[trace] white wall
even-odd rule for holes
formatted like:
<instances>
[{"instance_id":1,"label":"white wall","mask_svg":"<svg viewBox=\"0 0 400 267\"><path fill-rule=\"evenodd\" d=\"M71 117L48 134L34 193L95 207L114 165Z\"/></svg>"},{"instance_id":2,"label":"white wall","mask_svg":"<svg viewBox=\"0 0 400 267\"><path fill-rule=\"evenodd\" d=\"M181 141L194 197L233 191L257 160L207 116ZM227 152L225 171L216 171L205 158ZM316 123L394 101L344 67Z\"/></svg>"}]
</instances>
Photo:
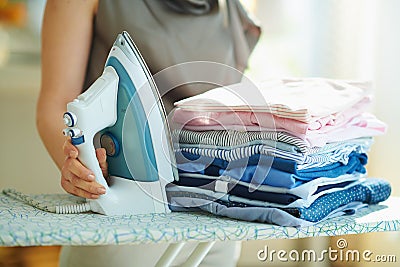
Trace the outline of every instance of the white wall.
<instances>
[{"instance_id":1,"label":"white wall","mask_svg":"<svg viewBox=\"0 0 400 267\"><path fill-rule=\"evenodd\" d=\"M400 181L397 168L398 160L400 125L398 121L400 116L399 100L400 96L400 34L398 27L400 23L400 1L396 0L298 0L294 1L286 0L257 0L255 11L263 26L264 30L261 42L254 52L248 74L255 79L262 79L268 77L297 76L315 76L342 79L355 79L370 80L374 82L374 93L375 97L372 112L389 125L389 129L386 135L375 138L375 142L369 155L368 172L370 177L381 177L391 182L393 190L393 195L400 196ZM376 233L365 235L347 236L348 240L356 247L373 250L377 253L397 253L400 242L400 233ZM246 250L251 255L257 248L257 243L247 243ZM276 241L275 246L292 246L296 241ZM299 246L307 246L307 243L295 243ZM319 246L326 246L327 242L322 242ZM319 239L314 238L312 242L318 243ZM367 266L354 263L352 266ZM375 263L368 266L379 266ZM337 262L334 266L342 266ZM331 242L336 243L334 238Z\"/></svg>"},{"instance_id":2,"label":"white wall","mask_svg":"<svg viewBox=\"0 0 400 267\"><path fill-rule=\"evenodd\" d=\"M397 28L400 23L400 1L392 0L327 0L323 1L313 0L270 0L268 1L256 1L256 13L262 24L264 31L261 41L252 55L248 75L255 79L264 79L270 77L295 76L314 76L341 79L369 80L373 82L374 104L371 110L380 119L388 124L388 131L386 135L375 138L376 142L373 146L367 167L370 175L385 178L393 184L393 195L400 195L400 181L397 177L397 152L400 148L400 143L397 139L400 135L398 99L400 99L400 73L398 65L400 61L400 32Z\"/></svg>"},{"instance_id":3,"label":"white wall","mask_svg":"<svg viewBox=\"0 0 400 267\"><path fill-rule=\"evenodd\" d=\"M38 36L32 35L24 30L11 28L3 32L3 35L8 35L8 61L0 65L0 121L1 125L0 136L1 143L0 156L0 169L2 172L0 183L0 189L12 187L27 193L48 193L61 192L59 184L59 173L44 148L37 133L35 125L35 109L40 83L40 64L39 43Z\"/></svg>"},{"instance_id":4,"label":"white wall","mask_svg":"<svg viewBox=\"0 0 400 267\"><path fill-rule=\"evenodd\" d=\"M400 24L400 1L394 0L385 0L380 2L378 9L378 15L376 41L377 41L376 50L376 64L374 68L376 85L375 92L375 113L384 121L389 125L388 132L384 137L378 138L371 154L370 167L369 168L371 175L383 177L392 181L393 190L395 195L400 195L400 184L399 173L397 168L399 163L398 156L400 149L400 126L399 122L400 114L400 70L399 66L400 62L400 31L397 29Z\"/></svg>"}]
</instances>

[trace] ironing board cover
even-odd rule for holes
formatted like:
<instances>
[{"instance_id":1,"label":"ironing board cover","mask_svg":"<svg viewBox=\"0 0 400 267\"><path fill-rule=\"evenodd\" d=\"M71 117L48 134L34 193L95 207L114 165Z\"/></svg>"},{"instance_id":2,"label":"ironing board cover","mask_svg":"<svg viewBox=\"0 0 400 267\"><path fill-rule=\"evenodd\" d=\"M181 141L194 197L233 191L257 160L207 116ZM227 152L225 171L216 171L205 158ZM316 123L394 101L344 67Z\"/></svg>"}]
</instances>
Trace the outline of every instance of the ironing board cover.
<instances>
[{"instance_id":1,"label":"ironing board cover","mask_svg":"<svg viewBox=\"0 0 400 267\"><path fill-rule=\"evenodd\" d=\"M380 204L363 209L355 215L331 219L308 227L298 228L234 220L203 213L195 213L173 212L169 214L156 214L129 216L106 216L92 213L80 214L68 214L64 215L45 212L24 204L5 195L0 193L0 246L71 245L91 245L134 244L189 241L238 240L259 240L297 238L315 236L331 236L372 232L395 231L400 230L400 198L394 197ZM82 199L65 194L56 194L54 195L34 195L35 199L52 205L59 204L70 204L78 202Z\"/></svg>"}]
</instances>

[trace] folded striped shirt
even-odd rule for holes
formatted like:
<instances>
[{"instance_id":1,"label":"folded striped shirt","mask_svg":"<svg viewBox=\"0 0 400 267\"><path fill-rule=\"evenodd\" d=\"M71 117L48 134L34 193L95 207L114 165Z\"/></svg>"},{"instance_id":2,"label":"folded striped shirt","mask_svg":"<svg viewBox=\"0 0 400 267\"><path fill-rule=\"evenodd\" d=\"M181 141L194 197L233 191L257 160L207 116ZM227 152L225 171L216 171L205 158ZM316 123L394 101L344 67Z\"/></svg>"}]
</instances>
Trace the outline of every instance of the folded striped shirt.
<instances>
[{"instance_id":1,"label":"folded striped shirt","mask_svg":"<svg viewBox=\"0 0 400 267\"><path fill-rule=\"evenodd\" d=\"M325 153L318 153L306 155L298 153L293 153L278 149L277 148L264 145L257 145L245 146L232 149L207 148L203 148L196 145L189 146L185 145L180 145L179 148L174 149L176 157L179 157L179 153L188 153L194 155L231 161L239 160L249 158L255 155L264 155L297 162L296 169L300 170L326 166L338 162L345 164L347 164L350 154L354 152L360 153L364 153L364 149L360 149L358 145L352 145L346 146L340 149Z\"/></svg>"},{"instance_id":2,"label":"folded striped shirt","mask_svg":"<svg viewBox=\"0 0 400 267\"><path fill-rule=\"evenodd\" d=\"M373 139L370 137L365 137L331 143L326 144L322 147L310 147L308 143L299 138L283 132L276 132L272 131L268 132L244 132L232 130L222 131L200 131L178 130L176 129L172 131L172 138L175 145L179 144L185 144L208 145L214 147L218 147L222 149L229 149L252 145L264 145L293 153L300 153L305 155L309 154L320 153L327 151L337 150L346 145L358 145L366 150L372 145ZM204 148L208 148L205 145Z\"/></svg>"},{"instance_id":3,"label":"folded striped shirt","mask_svg":"<svg viewBox=\"0 0 400 267\"><path fill-rule=\"evenodd\" d=\"M231 130L223 131L205 131L201 132L185 130L172 130L172 139L174 143L199 144L203 144L214 145L220 147L227 147L239 145L245 145L250 142L259 140L270 141L270 146L275 146L273 142L281 142L295 146L299 149L301 153L307 153L309 147L306 141L283 132L270 131L262 132L243 132Z\"/></svg>"}]
</instances>

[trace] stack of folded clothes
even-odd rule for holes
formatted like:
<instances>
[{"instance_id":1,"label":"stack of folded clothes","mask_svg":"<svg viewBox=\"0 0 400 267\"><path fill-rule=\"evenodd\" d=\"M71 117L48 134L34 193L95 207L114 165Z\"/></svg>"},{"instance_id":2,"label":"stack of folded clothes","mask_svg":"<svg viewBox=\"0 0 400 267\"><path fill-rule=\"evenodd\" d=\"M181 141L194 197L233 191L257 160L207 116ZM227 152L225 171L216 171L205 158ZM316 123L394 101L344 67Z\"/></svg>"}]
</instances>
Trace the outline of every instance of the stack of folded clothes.
<instances>
[{"instance_id":1,"label":"stack of folded clothes","mask_svg":"<svg viewBox=\"0 0 400 267\"><path fill-rule=\"evenodd\" d=\"M176 108L172 120L175 151L180 180L166 188L172 210L191 210L200 209L216 214L244 220L265 222L286 226L304 226L344 214L351 214L360 208L386 200L391 192L390 184L384 180L371 178L366 179L367 154L373 142L373 137L385 133L386 125L366 110L372 102L368 83L350 82L318 78L288 79L268 81L257 86L258 92L248 89L248 84L241 83L226 87L221 87L176 103Z\"/></svg>"}]
</instances>

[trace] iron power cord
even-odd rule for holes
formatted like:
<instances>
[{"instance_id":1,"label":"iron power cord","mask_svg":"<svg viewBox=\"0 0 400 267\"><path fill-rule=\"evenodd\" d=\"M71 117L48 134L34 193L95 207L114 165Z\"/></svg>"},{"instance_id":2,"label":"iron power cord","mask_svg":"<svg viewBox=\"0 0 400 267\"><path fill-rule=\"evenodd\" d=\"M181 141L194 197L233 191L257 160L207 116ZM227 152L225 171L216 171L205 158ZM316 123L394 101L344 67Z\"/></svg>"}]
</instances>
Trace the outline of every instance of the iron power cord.
<instances>
[{"instance_id":1,"label":"iron power cord","mask_svg":"<svg viewBox=\"0 0 400 267\"><path fill-rule=\"evenodd\" d=\"M83 203L64 205L60 205L50 206L40 202L36 200L31 196L20 192L15 190L16 189L4 189L2 192L7 195L13 198L31 206L39 209L43 211L55 213L60 214L71 214L87 212L91 210L90 205L88 202Z\"/></svg>"}]
</instances>

